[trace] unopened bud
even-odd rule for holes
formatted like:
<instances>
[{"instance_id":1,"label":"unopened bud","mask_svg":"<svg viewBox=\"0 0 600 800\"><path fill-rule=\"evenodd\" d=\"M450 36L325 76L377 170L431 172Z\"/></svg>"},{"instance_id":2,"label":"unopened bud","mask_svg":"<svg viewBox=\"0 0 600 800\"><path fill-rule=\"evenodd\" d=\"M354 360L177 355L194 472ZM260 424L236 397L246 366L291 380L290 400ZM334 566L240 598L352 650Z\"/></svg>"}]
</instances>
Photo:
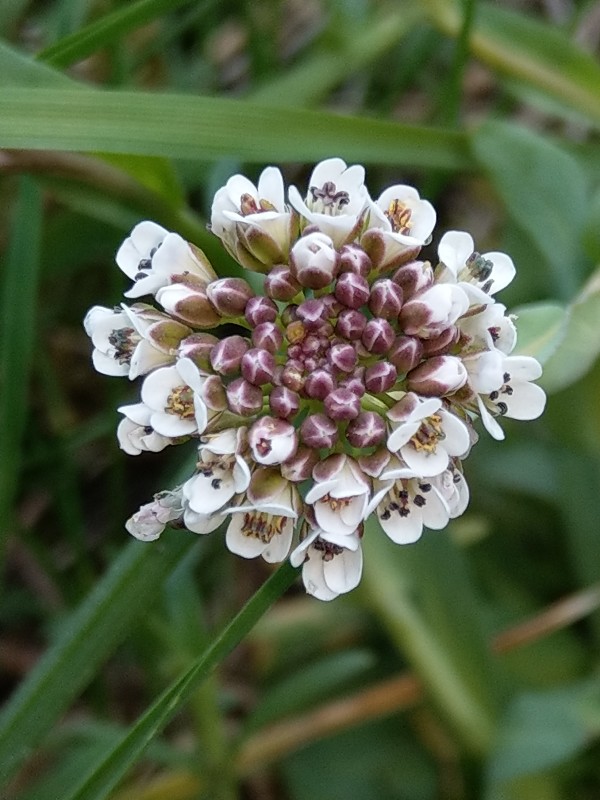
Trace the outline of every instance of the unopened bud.
<instances>
[{"instance_id":1,"label":"unopened bud","mask_svg":"<svg viewBox=\"0 0 600 800\"><path fill-rule=\"evenodd\" d=\"M300 398L297 392L291 390L285 386L275 386L271 392L269 398L269 402L271 410L276 417L283 419L287 419L293 417L298 412L300 405Z\"/></svg>"},{"instance_id":2,"label":"unopened bud","mask_svg":"<svg viewBox=\"0 0 600 800\"><path fill-rule=\"evenodd\" d=\"M364 383L366 388L369 392L378 393L385 392L392 388L396 382L397 376L397 368L392 364L385 361L381 361L366 368Z\"/></svg>"},{"instance_id":3,"label":"unopened bud","mask_svg":"<svg viewBox=\"0 0 600 800\"><path fill-rule=\"evenodd\" d=\"M297 310L298 306L293 304L288 304L283 310L281 315L281 319L282 323L286 326L298 319L297 314Z\"/></svg>"},{"instance_id":4,"label":"unopened bud","mask_svg":"<svg viewBox=\"0 0 600 800\"><path fill-rule=\"evenodd\" d=\"M386 357L397 369L399 373L404 374L418 365L422 359L423 353L423 344L420 338L402 335L396 338Z\"/></svg>"},{"instance_id":5,"label":"unopened bud","mask_svg":"<svg viewBox=\"0 0 600 800\"><path fill-rule=\"evenodd\" d=\"M219 373L225 375L232 375L238 372L244 355L248 349L248 342L242 337L238 335L234 335L225 338L217 342L212 349L210 355L211 364L214 370Z\"/></svg>"},{"instance_id":6,"label":"unopened bud","mask_svg":"<svg viewBox=\"0 0 600 800\"><path fill-rule=\"evenodd\" d=\"M367 322L367 318L359 311L351 309L344 309L339 316L336 325L335 330L338 335L350 340L357 340L361 338L363 332Z\"/></svg>"},{"instance_id":7,"label":"unopened bud","mask_svg":"<svg viewBox=\"0 0 600 800\"><path fill-rule=\"evenodd\" d=\"M314 448L332 448L336 442L338 437L338 428L334 421L324 414L321 413L308 416L303 422L299 431L302 442L309 447Z\"/></svg>"},{"instance_id":8,"label":"unopened bud","mask_svg":"<svg viewBox=\"0 0 600 800\"><path fill-rule=\"evenodd\" d=\"M219 341L216 337L211 334L205 333L195 333L185 338L181 343L177 352L179 358L188 358L192 360L200 370L205 371L210 370L212 366L210 358L211 353L214 347Z\"/></svg>"},{"instance_id":9,"label":"unopened bud","mask_svg":"<svg viewBox=\"0 0 600 800\"><path fill-rule=\"evenodd\" d=\"M335 382L331 373L321 368L314 370L308 375L304 384L304 390L310 399L324 400L335 388Z\"/></svg>"},{"instance_id":10,"label":"unopened bud","mask_svg":"<svg viewBox=\"0 0 600 800\"><path fill-rule=\"evenodd\" d=\"M327 320L327 310L325 305L321 299L310 299L303 302L298 306L296 311L298 320L301 321L305 329L311 331L318 331Z\"/></svg>"},{"instance_id":11,"label":"unopened bud","mask_svg":"<svg viewBox=\"0 0 600 800\"><path fill-rule=\"evenodd\" d=\"M335 297L342 305L352 309L358 309L368 301L370 292L369 285L366 279L362 276L350 272L346 272L339 276L335 288Z\"/></svg>"},{"instance_id":12,"label":"unopened bud","mask_svg":"<svg viewBox=\"0 0 600 800\"><path fill-rule=\"evenodd\" d=\"M243 279L230 277L214 281L207 286L207 294L209 299L218 312L222 315L228 317L235 317L243 315L249 299L255 295L254 291L248 282Z\"/></svg>"},{"instance_id":13,"label":"unopened bud","mask_svg":"<svg viewBox=\"0 0 600 800\"><path fill-rule=\"evenodd\" d=\"M283 369L281 376L281 384L296 392L302 390L305 381L302 367L295 364L288 363Z\"/></svg>"},{"instance_id":14,"label":"unopened bud","mask_svg":"<svg viewBox=\"0 0 600 800\"><path fill-rule=\"evenodd\" d=\"M338 273L338 257L333 242L327 235L320 232L312 232L300 238L293 247L290 253L290 268L293 275L301 286L313 289L319 289L324 288L330 284Z\"/></svg>"},{"instance_id":15,"label":"unopened bud","mask_svg":"<svg viewBox=\"0 0 600 800\"><path fill-rule=\"evenodd\" d=\"M262 392L258 387L251 384L243 378L237 378L226 387L227 403L229 408L233 413L245 416L252 416L260 411L263 405L263 397Z\"/></svg>"},{"instance_id":16,"label":"unopened bud","mask_svg":"<svg viewBox=\"0 0 600 800\"><path fill-rule=\"evenodd\" d=\"M375 316L387 319L396 319L398 316L402 307L403 297L403 293L401 287L388 278L376 280L372 285L369 300L369 308Z\"/></svg>"},{"instance_id":17,"label":"unopened bud","mask_svg":"<svg viewBox=\"0 0 600 800\"><path fill-rule=\"evenodd\" d=\"M422 340L423 344L423 355L426 357L446 354L458 341L460 334L459 329L454 325L450 325L441 333L437 336L432 338Z\"/></svg>"},{"instance_id":18,"label":"unopened bud","mask_svg":"<svg viewBox=\"0 0 600 800\"><path fill-rule=\"evenodd\" d=\"M352 243L342 246L339 252L339 273L351 272L362 276L366 278L369 274L372 268L372 263L370 258L363 248L356 244Z\"/></svg>"},{"instance_id":19,"label":"unopened bud","mask_svg":"<svg viewBox=\"0 0 600 800\"><path fill-rule=\"evenodd\" d=\"M325 411L330 418L336 421L343 421L356 418L360 412L360 399L355 393L344 387L336 389L329 395L325 398L324 403Z\"/></svg>"},{"instance_id":20,"label":"unopened bud","mask_svg":"<svg viewBox=\"0 0 600 800\"><path fill-rule=\"evenodd\" d=\"M433 284L434 277L432 268L430 262L417 261L413 261L398 268L392 277L393 282L402 288L405 300L409 299L419 292L423 291L428 288Z\"/></svg>"},{"instance_id":21,"label":"unopened bud","mask_svg":"<svg viewBox=\"0 0 600 800\"><path fill-rule=\"evenodd\" d=\"M466 369L461 359L453 356L444 355L431 358L421 364L407 375L408 389L422 396L433 397L440 397L455 392L466 383L468 376Z\"/></svg>"},{"instance_id":22,"label":"unopened bud","mask_svg":"<svg viewBox=\"0 0 600 800\"><path fill-rule=\"evenodd\" d=\"M357 355L356 350L350 343L339 343L333 345L329 350L327 354L327 358L331 366L346 373L352 372L357 364Z\"/></svg>"},{"instance_id":23,"label":"unopened bud","mask_svg":"<svg viewBox=\"0 0 600 800\"><path fill-rule=\"evenodd\" d=\"M312 471L319 459L319 455L317 451L309 447L300 446L295 454L290 458L281 464L280 468L281 474L285 480L296 482L301 482L307 480L311 477Z\"/></svg>"},{"instance_id":24,"label":"unopened bud","mask_svg":"<svg viewBox=\"0 0 600 800\"><path fill-rule=\"evenodd\" d=\"M385 439L386 433L386 426L384 421L380 415L374 412L361 412L356 418L349 423L346 433L347 439L352 446L358 448L364 448L374 446L379 444Z\"/></svg>"},{"instance_id":25,"label":"unopened bud","mask_svg":"<svg viewBox=\"0 0 600 800\"><path fill-rule=\"evenodd\" d=\"M272 380L276 363L273 354L266 350L256 348L252 348L243 355L241 362L241 372L243 377L249 382L257 386L261 386L270 383Z\"/></svg>"},{"instance_id":26,"label":"unopened bud","mask_svg":"<svg viewBox=\"0 0 600 800\"><path fill-rule=\"evenodd\" d=\"M268 298L263 296L254 296L249 299L246 305L244 314L246 319L251 326L255 327L264 322L273 322L277 319L278 309L274 302Z\"/></svg>"},{"instance_id":27,"label":"unopened bud","mask_svg":"<svg viewBox=\"0 0 600 800\"><path fill-rule=\"evenodd\" d=\"M339 381L339 387L347 389L360 398L365 394L366 390L364 381L365 373L365 367L357 367L351 375Z\"/></svg>"},{"instance_id":28,"label":"unopened bud","mask_svg":"<svg viewBox=\"0 0 600 800\"><path fill-rule=\"evenodd\" d=\"M265 322L258 325L252 332L252 342L255 347L267 350L272 353L277 353L283 342L283 335L279 327L274 322Z\"/></svg>"},{"instance_id":29,"label":"unopened bud","mask_svg":"<svg viewBox=\"0 0 600 800\"><path fill-rule=\"evenodd\" d=\"M160 288L156 294L156 298L166 311L189 325L199 328L212 328L221 321L221 317L209 301L204 284L200 279L194 280L195 276L187 275L173 275L171 285Z\"/></svg>"},{"instance_id":30,"label":"unopened bud","mask_svg":"<svg viewBox=\"0 0 600 800\"><path fill-rule=\"evenodd\" d=\"M264 287L265 292L272 300L287 301L292 299L301 289L300 285L293 276L289 267L284 265L279 265L272 268L265 278Z\"/></svg>"},{"instance_id":31,"label":"unopened bud","mask_svg":"<svg viewBox=\"0 0 600 800\"><path fill-rule=\"evenodd\" d=\"M361 338L362 343L370 353L381 355L388 352L395 340L395 331L387 320L380 318L373 318L367 322Z\"/></svg>"}]
</instances>

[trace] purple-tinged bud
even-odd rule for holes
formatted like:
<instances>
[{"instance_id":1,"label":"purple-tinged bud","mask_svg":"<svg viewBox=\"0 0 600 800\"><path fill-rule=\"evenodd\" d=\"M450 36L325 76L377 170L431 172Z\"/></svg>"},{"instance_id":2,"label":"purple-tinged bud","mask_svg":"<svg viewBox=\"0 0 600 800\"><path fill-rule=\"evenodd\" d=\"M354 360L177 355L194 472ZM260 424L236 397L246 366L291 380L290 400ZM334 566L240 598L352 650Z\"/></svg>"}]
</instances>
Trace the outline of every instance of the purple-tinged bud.
<instances>
[{"instance_id":1,"label":"purple-tinged bud","mask_svg":"<svg viewBox=\"0 0 600 800\"><path fill-rule=\"evenodd\" d=\"M275 368L272 381L273 386L282 386L282 379L284 368L282 365L277 365Z\"/></svg>"},{"instance_id":2,"label":"purple-tinged bud","mask_svg":"<svg viewBox=\"0 0 600 800\"><path fill-rule=\"evenodd\" d=\"M264 322L273 322L277 319L278 309L274 302L268 298L263 296L257 296L249 298L245 310L245 318L253 328Z\"/></svg>"},{"instance_id":3,"label":"purple-tinged bud","mask_svg":"<svg viewBox=\"0 0 600 800\"><path fill-rule=\"evenodd\" d=\"M413 392L408 392L396 403L388 410L386 414L389 419L395 422L403 423L408 421L419 406L420 402L419 397Z\"/></svg>"},{"instance_id":4,"label":"purple-tinged bud","mask_svg":"<svg viewBox=\"0 0 600 800\"><path fill-rule=\"evenodd\" d=\"M255 296L255 293L248 282L240 278L232 278L230 277L217 280L209 283L206 290L209 300L220 314L227 317L235 317L243 315L249 299Z\"/></svg>"},{"instance_id":5,"label":"purple-tinged bud","mask_svg":"<svg viewBox=\"0 0 600 800\"><path fill-rule=\"evenodd\" d=\"M265 292L272 300L289 301L300 291L300 285L293 276L289 267L285 265L279 265L272 268L265 278L264 287Z\"/></svg>"},{"instance_id":6,"label":"purple-tinged bud","mask_svg":"<svg viewBox=\"0 0 600 800\"><path fill-rule=\"evenodd\" d=\"M210 375L204 381L202 389L202 398L207 406L211 409L221 411L227 408L226 392L220 377L216 375Z\"/></svg>"},{"instance_id":7,"label":"purple-tinged bud","mask_svg":"<svg viewBox=\"0 0 600 800\"><path fill-rule=\"evenodd\" d=\"M443 355L430 358L421 364L407 375L408 389L422 396L439 397L450 394L458 390L466 383L468 376L466 369L461 359L453 356Z\"/></svg>"},{"instance_id":8,"label":"purple-tinged bud","mask_svg":"<svg viewBox=\"0 0 600 800\"><path fill-rule=\"evenodd\" d=\"M331 373L321 368L311 371L304 384L304 390L307 396L312 399L323 400L332 392L336 385Z\"/></svg>"},{"instance_id":9,"label":"purple-tinged bud","mask_svg":"<svg viewBox=\"0 0 600 800\"><path fill-rule=\"evenodd\" d=\"M391 457L391 454L387 447L381 447L374 452L365 456L361 456L357 459L360 469L367 475L371 477L379 477L389 462Z\"/></svg>"},{"instance_id":10,"label":"purple-tinged bud","mask_svg":"<svg viewBox=\"0 0 600 800\"><path fill-rule=\"evenodd\" d=\"M373 318L367 322L361 338L362 343L370 353L381 355L387 353L391 347L396 337L394 330L387 320L380 318Z\"/></svg>"},{"instance_id":11,"label":"purple-tinged bud","mask_svg":"<svg viewBox=\"0 0 600 800\"><path fill-rule=\"evenodd\" d=\"M429 339L421 340L423 343L423 356L428 357L446 354L458 341L460 334L458 328L454 325L450 325L439 335Z\"/></svg>"},{"instance_id":12,"label":"purple-tinged bud","mask_svg":"<svg viewBox=\"0 0 600 800\"><path fill-rule=\"evenodd\" d=\"M318 331L327 320L326 313L326 307L322 300L318 299L310 299L301 303L297 308L297 319L303 323L305 329L311 331Z\"/></svg>"},{"instance_id":13,"label":"purple-tinged bud","mask_svg":"<svg viewBox=\"0 0 600 800\"><path fill-rule=\"evenodd\" d=\"M469 309L469 299L463 289L458 285L447 283L445 284L435 284L430 288L405 303L400 314L399 321L405 333L423 338L437 338L450 326L454 324Z\"/></svg>"},{"instance_id":14,"label":"purple-tinged bud","mask_svg":"<svg viewBox=\"0 0 600 800\"><path fill-rule=\"evenodd\" d=\"M228 407L233 413L244 416L252 416L261 411L263 404L263 398L261 389L251 384L243 378L237 378L226 387L226 391Z\"/></svg>"},{"instance_id":15,"label":"purple-tinged bud","mask_svg":"<svg viewBox=\"0 0 600 800\"><path fill-rule=\"evenodd\" d=\"M397 369L399 373L404 374L418 365L422 359L423 353L423 341L416 337L401 335L396 338L386 357Z\"/></svg>"},{"instance_id":16,"label":"purple-tinged bud","mask_svg":"<svg viewBox=\"0 0 600 800\"><path fill-rule=\"evenodd\" d=\"M217 372L224 375L230 375L238 373L242 360L242 358L247 351L249 346L247 340L238 335L232 335L217 342L212 349L210 353L210 359L213 369Z\"/></svg>"},{"instance_id":17,"label":"purple-tinged bud","mask_svg":"<svg viewBox=\"0 0 600 800\"><path fill-rule=\"evenodd\" d=\"M398 268L392 277L393 282L402 288L405 300L409 299L417 293L423 291L431 286L434 280L434 275L430 262L413 261Z\"/></svg>"},{"instance_id":18,"label":"purple-tinged bud","mask_svg":"<svg viewBox=\"0 0 600 800\"><path fill-rule=\"evenodd\" d=\"M285 327L298 319L297 314L297 310L298 306L293 304L288 304L282 312L281 317L281 321Z\"/></svg>"},{"instance_id":19,"label":"purple-tinged bud","mask_svg":"<svg viewBox=\"0 0 600 800\"><path fill-rule=\"evenodd\" d=\"M322 289L329 285L337 275L338 269L338 255L332 240L324 233L318 231L302 236L295 244L290 252L290 268L293 275L302 287L314 289Z\"/></svg>"},{"instance_id":20,"label":"purple-tinged bud","mask_svg":"<svg viewBox=\"0 0 600 800\"><path fill-rule=\"evenodd\" d=\"M345 338L351 340L357 340L361 338L363 332L367 322L367 318L359 311L351 309L346 309L339 314L335 329L336 333Z\"/></svg>"},{"instance_id":21,"label":"purple-tinged bud","mask_svg":"<svg viewBox=\"0 0 600 800\"><path fill-rule=\"evenodd\" d=\"M212 328L221 321L221 317L210 302L207 295L204 282L190 274L176 274L171 277L171 284L160 288L156 294L156 299L168 313L196 328Z\"/></svg>"},{"instance_id":22,"label":"purple-tinged bud","mask_svg":"<svg viewBox=\"0 0 600 800\"><path fill-rule=\"evenodd\" d=\"M339 422L356 418L360 412L360 399L355 393L344 387L336 389L325 398L324 403L325 410L328 416L332 419Z\"/></svg>"},{"instance_id":23,"label":"purple-tinged bud","mask_svg":"<svg viewBox=\"0 0 600 800\"><path fill-rule=\"evenodd\" d=\"M346 373L351 373L357 365L357 355L356 350L351 344L345 343L340 343L332 345L327 354L327 359L332 366Z\"/></svg>"},{"instance_id":24,"label":"purple-tinged bud","mask_svg":"<svg viewBox=\"0 0 600 800\"><path fill-rule=\"evenodd\" d=\"M344 388L349 390L359 398L363 397L366 391L364 381L364 368L355 371L355 374L341 380L338 384L340 388Z\"/></svg>"},{"instance_id":25,"label":"purple-tinged bud","mask_svg":"<svg viewBox=\"0 0 600 800\"><path fill-rule=\"evenodd\" d=\"M302 358L303 354L302 343L297 343L299 344L294 344L289 346L287 352L290 359L294 360L298 360Z\"/></svg>"},{"instance_id":26,"label":"purple-tinged bud","mask_svg":"<svg viewBox=\"0 0 600 800\"><path fill-rule=\"evenodd\" d=\"M271 392L269 398L269 402L271 410L276 417L283 419L287 419L294 416L298 412L300 405L300 398L297 392L291 390L285 386L276 386Z\"/></svg>"},{"instance_id":27,"label":"purple-tinged bud","mask_svg":"<svg viewBox=\"0 0 600 800\"><path fill-rule=\"evenodd\" d=\"M310 356L304 359L304 368L306 372L312 372L316 370L320 365L320 359Z\"/></svg>"},{"instance_id":28,"label":"purple-tinged bud","mask_svg":"<svg viewBox=\"0 0 600 800\"><path fill-rule=\"evenodd\" d=\"M283 334L277 325L272 322L265 322L258 325L252 332L252 343L257 348L264 349L272 353L277 353L283 342Z\"/></svg>"},{"instance_id":29,"label":"purple-tinged bud","mask_svg":"<svg viewBox=\"0 0 600 800\"><path fill-rule=\"evenodd\" d=\"M276 364L273 354L266 350L256 348L252 348L245 353L241 361L241 372L243 377L250 383L257 386L261 386L272 382L274 372Z\"/></svg>"},{"instance_id":30,"label":"purple-tinged bud","mask_svg":"<svg viewBox=\"0 0 600 800\"><path fill-rule=\"evenodd\" d=\"M327 319L334 318L338 316L343 307L341 305L337 300L334 295L328 294L321 298L320 298L324 305L326 310L325 314Z\"/></svg>"},{"instance_id":31,"label":"purple-tinged bud","mask_svg":"<svg viewBox=\"0 0 600 800\"><path fill-rule=\"evenodd\" d=\"M338 429L336 423L324 414L320 413L308 416L303 422L299 432L302 442L309 447L314 448L332 448L338 439Z\"/></svg>"},{"instance_id":32,"label":"purple-tinged bud","mask_svg":"<svg viewBox=\"0 0 600 800\"><path fill-rule=\"evenodd\" d=\"M386 392L394 386L397 378L397 370L394 365L386 361L382 361L367 367L365 372L364 385L369 392L377 393Z\"/></svg>"},{"instance_id":33,"label":"purple-tinged bud","mask_svg":"<svg viewBox=\"0 0 600 800\"><path fill-rule=\"evenodd\" d=\"M211 334L205 333L195 333L183 339L177 351L178 358L188 358L192 360L200 370L206 371L211 369L210 355L215 345L219 340Z\"/></svg>"},{"instance_id":34,"label":"purple-tinged bud","mask_svg":"<svg viewBox=\"0 0 600 800\"><path fill-rule=\"evenodd\" d=\"M311 334L306 337L302 342L299 348L303 357L316 355L321 349L321 343L319 337L315 335Z\"/></svg>"},{"instance_id":35,"label":"purple-tinged bud","mask_svg":"<svg viewBox=\"0 0 600 800\"><path fill-rule=\"evenodd\" d=\"M369 301L369 308L374 315L380 317L387 319L396 319L398 316L402 307L403 297L403 293L401 287L388 278L383 278L374 282L372 286Z\"/></svg>"},{"instance_id":36,"label":"purple-tinged bud","mask_svg":"<svg viewBox=\"0 0 600 800\"><path fill-rule=\"evenodd\" d=\"M372 268L372 263L370 258L363 248L356 244L352 243L342 246L339 252L340 262L339 273L350 272L367 278Z\"/></svg>"},{"instance_id":37,"label":"purple-tinged bud","mask_svg":"<svg viewBox=\"0 0 600 800\"><path fill-rule=\"evenodd\" d=\"M311 477L313 469L319 459L319 453L315 450L308 447L300 446L294 456L281 464L280 469L282 477L286 480L293 482L301 482L307 480Z\"/></svg>"},{"instance_id":38,"label":"purple-tinged bud","mask_svg":"<svg viewBox=\"0 0 600 800\"><path fill-rule=\"evenodd\" d=\"M285 386L293 391L297 392L301 391L304 385L305 381L302 367L288 362L285 366L281 375L281 384Z\"/></svg>"},{"instance_id":39,"label":"purple-tinged bud","mask_svg":"<svg viewBox=\"0 0 600 800\"><path fill-rule=\"evenodd\" d=\"M375 412L366 411L368 412L362 412L353 420L349 424L346 433L347 439L352 446L358 448L364 448L374 446L379 444L386 438L386 424L380 415Z\"/></svg>"},{"instance_id":40,"label":"purple-tinged bud","mask_svg":"<svg viewBox=\"0 0 600 800\"><path fill-rule=\"evenodd\" d=\"M362 276L350 272L346 272L339 276L335 288L335 297L342 305L352 309L358 309L368 301L370 292L369 285L366 279Z\"/></svg>"}]
</instances>

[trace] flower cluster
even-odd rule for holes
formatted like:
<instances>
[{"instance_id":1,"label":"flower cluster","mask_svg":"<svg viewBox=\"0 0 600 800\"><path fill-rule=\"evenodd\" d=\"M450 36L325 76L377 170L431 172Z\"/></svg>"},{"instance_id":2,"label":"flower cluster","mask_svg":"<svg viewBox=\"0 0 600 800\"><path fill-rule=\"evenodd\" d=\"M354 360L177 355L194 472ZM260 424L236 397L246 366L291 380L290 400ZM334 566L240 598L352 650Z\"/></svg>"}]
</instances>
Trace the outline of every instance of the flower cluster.
<instances>
[{"instance_id":1,"label":"flower cluster","mask_svg":"<svg viewBox=\"0 0 600 800\"><path fill-rule=\"evenodd\" d=\"M236 174L215 194L210 227L236 261L260 278L218 278L202 251L149 220L138 224L116 254L117 265L134 281L126 297L153 296L162 310L141 302L114 308L93 307L84 323L92 342L94 367L108 375L144 376L139 403L122 406L118 437L121 447L132 456L194 439L199 447L195 471L180 487L159 493L130 518L126 526L131 535L146 541L158 538L169 523L203 535L225 524L227 548L240 556L301 565L306 591L326 601L357 586L362 572L361 541L366 518L373 514L394 543L415 543L425 527L439 530L465 510L470 496L461 465L477 438L472 424L478 416L494 439L504 438L498 420L504 416L527 420L541 415L546 395L533 382L542 372L536 359L510 355L517 339L513 319L494 297L516 274L511 258L501 252L477 253L471 235L453 230L440 237L437 266L419 259L421 248L430 241L436 217L433 207L410 186L393 185L374 201L364 185L364 168L332 158L315 166L305 197L292 185L286 194L280 170L268 166L256 185ZM210 331L227 322L228 335L219 338Z\"/></svg>"}]
</instances>

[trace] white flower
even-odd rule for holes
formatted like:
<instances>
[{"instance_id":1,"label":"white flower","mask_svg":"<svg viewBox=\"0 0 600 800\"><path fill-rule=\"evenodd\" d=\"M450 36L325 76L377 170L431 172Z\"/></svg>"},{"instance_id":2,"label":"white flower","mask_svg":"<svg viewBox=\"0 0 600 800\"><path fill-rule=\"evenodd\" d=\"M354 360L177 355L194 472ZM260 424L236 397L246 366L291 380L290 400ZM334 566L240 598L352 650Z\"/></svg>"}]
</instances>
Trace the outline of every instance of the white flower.
<instances>
[{"instance_id":1,"label":"white flower","mask_svg":"<svg viewBox=\"0 0 600 800\"><path fill-rule=\"evenodd\" d=\"M168 523L180 519L183 513L181 492L180 488L170 491L166 491L156 494L153 501L142 506L125 524L127 531L136 538L142 541L152 541L158 539Z\"/></svg>"},{"instance_id":2,"label":"white flower","mask_svg":"<svg viewBox=\"0 0 600 800\"><path fill-rule=\"evenodd\" d=\"M387 446L390 451L399 455L413 474L425 477L432 477L441 473L448 467L450 456L462 457L468 452L470 445L469 429L459 418L442 407L442 401L437 398L428 398L424 400L409 392L388 413L388 417L396 424L388 438Z\"/></svg>"},{"instance_id":3,"label":"white flower","mask_svg":"<svg viewBox=\"0 0 600 800\"><path fill-rule=\"evenodd\" d=\"M119 407L118 411L126 416L117 426L117 435L120 448L130 455L138 455L142 452L159 452L169 445L173 444L173 440L156 432L150 424L152 412L143 402Z\"/></svg>"},{"instance_id":4,"label":"white flower","mask_svg":"<svg viewBox=\"0 0 600 800\"><path fill-rule=\"evenodd\" d=\"M318 599L328 601L355 588L361 580L363 560L359 533L355 532L337 537L317 529L312 531L295 549L290 556L290 563L296 567L302 565L302 579L307 592Z\"/></svg>"},{"instance_id":5,"label":"white flower","mask_svg":"<svg viewBox=\"0 0 600 800\"><path fill-rule=\"evenodd\" d=\"M453 519L463 514L468 505L469 499L469 489L463 474L452 462L447 469L441 475L430 478L431 482L444 500L448 507L450 519Z\"/></svg>"},{"instance_id":6,"label":"white flower","mask_svg":"<svg viewBox=\"0 0 600 800\"><path fill-rule=\"evenodd\" d=\"M498 440L504 439L504 433L493 416L504 416L520 420L532 420L540 416L545 408L546 396L542 388L532 382L541 376L543 368L535 358L524 356L506 356L501 359L502 380L489 393L481 390L477 397L478 406L484 426L493 437ZM482 380L478 385L483 386Z\"/></svg>"},{"instance_id":7,"label":"white flower","mask_svg":"<svg viewBox=\"0 0 600 800\"><path fill-rule=\"evenodd\" d=\"M176 233L171 233L152 221L144 221L135 226L130 235L123 243L117 252L116 259L118 265L126 275L135 281L134 285L125 293L125 297L139 297L149 294L155 294L158 289L169 284L171 275L189 272L201 278L207 283L215 279L216 275L202 251L191 245Z\"/></svg>"},{"instance_id":8,"label":"white flower","mask_svg":"<svg viewBox=\"0 0 600 800\"><path fill-rule=\"evenodd\" d=\"M207 436L199 448L198 473L183 484L183 496L192 512L205 516L212 515L221 510L235 495L245 491L250 483L250 470L241 453L245 429L227 429L219 433Z\"/></svg>"},{"instance_id":9,"label":"white flower","mask_svg":"<svg viewBox=\"0 0 600 800\"><path fill-rule=\"evenodd\" d=\"M204 514L193 511L188 504L184 501L183 523L186 529L194 533L201 534L207 534L217 529L226 518L226 514L219 512L208 514Z\"/></svg>"},{"instance_id":10,"label":"white flower","mask_svg":"<svg viewBox=\"0 0 600 800\"><path fill-rule=\"evenodd\" d=\"M313 504L315 516L318 526L328 535L351 535L365 518L370 488L370 483L354 460L348 456L342 454L330 456L315 466L312 473L314 483L305 498L307 504Z\"/></svg>"},{"instance_id":11,"label":"white flower","mask_svg":"<svg viewBox=\"0 0 600 800\"><path fill-rule=\"evenodd\" d=\"M511 317L507 315L505 306L496 302L488 302L479 313L462 317L457 323L465 341L463 348L466 353L479 350L489 350L496 349L508 355L513 349L516 343L517 335L515 326Z\"/></svg>"},{"instance_id":12,"label":"white flower","mask_svg":"<svg viewBox=\"0 0 600 800\"><path fill-rule=\"evenodd\" d=\"M293 425L282 420L268 416L263 416L249 430L248 442L251 449L253 458L258 464L269 465L280 464L295 454L298 444L297 433Z\"/></svg>"},{"instance_id":13,"label":"white flower","mask_svg":"<svg viewBox=\"0 0 600 800\"><path fill-rule=\"evenodd\" d=\"M295 186L291 186L288 194L290 203L306 220L332 239L336 247L340 247L355 236L361 225L365 209L369 201L368 193L364 184L365 170L361 165L348 166L341 158L332 158L320 162L314 169L310 178L308 194L304 200Z\"/></svg>"},{"instance_id":14,"label":"white flower","mask_svg":"<svg viewBox=\"0 0 600 800\"><path fill-rule=\"evenodd\" d=\"M491 295L505 288L512 280L516 272L513 261L507 254L500 252L489 252L482 255L475 251L473 239L468 233L459 231L449 231L442 238L438 247L438 256L441 263L445 265L457 281L474 286L486 294Z\"/></svg>"},{"instance_id":15,"label":"white flower","mask_svg":"<svg viewBox=\"0 0 600 800\"><path fill-rule=\"evenodd\" d=\"M300 506L300 500L297 488L283 478L278 470L269 468L260 468L254 472L247 493L247 502L229 509L231 518L226 535L226 544L230 551L245 558L253 558L260 555L269 563L281 562L288 555Z\"/></svg>"}]
</instances>

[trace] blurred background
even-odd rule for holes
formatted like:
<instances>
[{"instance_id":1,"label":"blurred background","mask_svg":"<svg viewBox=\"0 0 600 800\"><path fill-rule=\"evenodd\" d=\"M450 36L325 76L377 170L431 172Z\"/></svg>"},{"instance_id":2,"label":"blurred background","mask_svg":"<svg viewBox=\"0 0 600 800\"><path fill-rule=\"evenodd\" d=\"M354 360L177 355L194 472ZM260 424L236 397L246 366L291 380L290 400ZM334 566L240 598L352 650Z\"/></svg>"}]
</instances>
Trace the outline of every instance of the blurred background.
<instances>
[{"instance_id":1,"label":"blurred background","mask_svg":"<svg viewBox=\"0 0 600 800\"><path fill-rule=\"evenodd\" d=\"M0 204L0 514L4 579L0 609L0 690L7 707L0 721L0 767L6 800L109 797L121 800L346 800L595 800L600 797L600 368L600 276L594 272L600 258L600 4L594 0L397 0L195 0L4 0L0 5ZM412 183L439 211L431 258L442 231L469 230L479 251L505 250L517 264L517 277L499 299L518 314L519 350L543 360L549 401L545 417L532 423L505 422L506 441L493 443L485 433L465 466L472 497L468 512L443 532L427 532L417 545L400 549L383 540L366 553L366 573L359 589L327 605L292 587L159 735L115 790L81 790L81 781L118 743L156 696L184 670L269 575L268 565L228 554L220 532L204 538L172 530L153 546L130 541L123 521L156 491L174 485L194 456L193 447L131 458L116 443L117 405L136 401L136 386L95 373L81 322L89 306L119 304L128 282L113 261L120 242L140 219L151 218L200 245L223 276L234 268L205 228L213 193L235 171L255 178L266 163L279 163L288 182L304 187L313 161L336 155L365 164L372 196L391 183Z\"/></svg>"}]
</instances>

